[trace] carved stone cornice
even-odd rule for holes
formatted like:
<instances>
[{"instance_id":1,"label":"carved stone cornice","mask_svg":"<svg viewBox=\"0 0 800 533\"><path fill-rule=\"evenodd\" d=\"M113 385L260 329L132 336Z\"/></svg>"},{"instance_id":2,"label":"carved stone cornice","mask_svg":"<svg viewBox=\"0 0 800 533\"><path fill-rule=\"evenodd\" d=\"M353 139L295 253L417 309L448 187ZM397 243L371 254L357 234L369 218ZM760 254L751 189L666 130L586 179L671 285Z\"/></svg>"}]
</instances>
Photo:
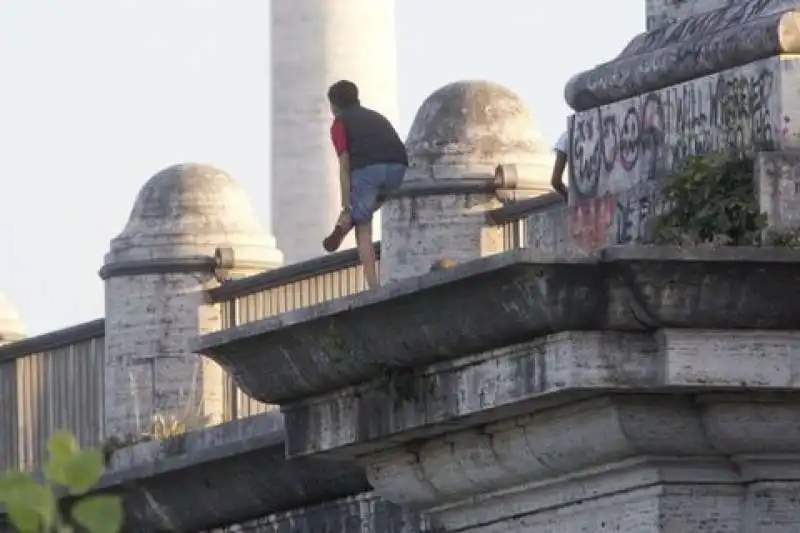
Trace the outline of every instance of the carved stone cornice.
<instances>
[{"instance_id":1,"label":"carved stone cornice","mask_svg":"<svg viewBox=\"0 0 800 533\"><path fill-rule=\"evenodd\" d=\"M329 453L349 457L369 454L388 445L432 438L439 434L479 426L528 413L536 413L588 397L614 393L646 391L664 394L688 394L717 391L724 392L745 386L750 390L791 390L800 386L800 376L796 361L800 359L800 332L791 331L662 329L654 332L563 332L522 343L403 372L285 407L288 456ZM764 429L767 434L778 432L778 425ZM722 414L725 406L713 406ZM737 431L735 424L725 431ZM730 454L754 451L747 449Z\"/></svg>"},{"instance_id":2,"label":"carved stone cornice","mask_svg":"<svg viewBox=\"0 0 800 533\"><path fill-rule=\"evenodd\" d=\"M557 507L564 510L575 504L588 505L594 502L607 510L616 500L673 497L690 501L698 490L707 492L710 498L721 498L731 509L739 506L750 482L800 481L800 454L782 453L796 438L797 431L785 438L770 432L772 424L790 421L779 416L777 421L768 415L777 407L788 414L796 406L800 398L776 398L769 393L746 393L739 395L685 395L621 394L581 401L545 411L453 433L419 443L411 443L360 458L374 491L389 501L421 508L447 530L459 531L480 524L502 523L511 517L529 515ZM748 454L730 455L730 451L749 450Z\"/></svg>"}]
</instances>

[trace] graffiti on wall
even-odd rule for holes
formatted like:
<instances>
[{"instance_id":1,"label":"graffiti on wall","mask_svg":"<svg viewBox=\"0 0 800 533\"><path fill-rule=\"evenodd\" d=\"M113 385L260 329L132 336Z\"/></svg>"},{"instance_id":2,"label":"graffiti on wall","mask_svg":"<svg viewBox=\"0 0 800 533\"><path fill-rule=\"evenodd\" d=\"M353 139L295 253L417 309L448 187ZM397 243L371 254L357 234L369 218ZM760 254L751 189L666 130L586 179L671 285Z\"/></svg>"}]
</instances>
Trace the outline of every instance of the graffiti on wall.
<instances>
[{"instance_id":1,"label":"graffiti on wall","mask_svg":"<svg viewBox=\"0 0 800 533\"><path fill-rule=\"evenodd\" d=\"M711 76L578 114L571 119L570 134L570 188L573 198L580 200L627 189L639 182L657 179L687 156L730 147L743 150L759 145L772 145L784 131L779 131L775 115L774 74L770 69L762 68L732 74Z\"/></svg>"},{"instance_id":2,"label":"graffiti on wall","mask_svg":"<svg viewBox=\"0 0 800 533\"><path fill-rule=\"evenodd\" d=\"M614 211L614 200L610 195L589 199L570 208L569 219L570 234L574 245L585 250L593 250L602 247L607 241L608 230L613 221Z\"/></svg>"},{"instance_id":3,"label":"graffiti on wall","mask_svg":"<svg viewBox=\"0 0 800 533\"><path fill-rule=\"evenodd\" d=\"M589 251L596 250L610 244L625 244L650 242L653 236L653 223L666 206L659 196L657 188L646 184L614 195L609 194L585 200L569 208L569 222L571 241L577 248Z\"/></svg>"}]
</instances>

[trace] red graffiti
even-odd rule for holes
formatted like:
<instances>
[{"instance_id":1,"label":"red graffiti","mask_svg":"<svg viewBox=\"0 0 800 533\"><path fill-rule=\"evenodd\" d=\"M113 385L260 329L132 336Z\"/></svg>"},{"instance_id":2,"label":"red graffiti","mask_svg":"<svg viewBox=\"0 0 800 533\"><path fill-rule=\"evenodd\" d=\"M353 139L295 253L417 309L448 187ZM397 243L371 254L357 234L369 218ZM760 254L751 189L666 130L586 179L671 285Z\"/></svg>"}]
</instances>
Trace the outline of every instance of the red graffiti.
<instances>
[{"instance_id":1,"label":"red graffiti","mask_svg":"<svg viewBox=\"0 0 800 533\"><path fill-rule=\"evenodd\" d=\"M612 196L605 196L589 199L581 202L571 208L569 217L570 233L575 244L586 250L595 250L604 246L607 241L608 229L613 222L614 208L614 202Z\"/></svg>"}]
</instances>

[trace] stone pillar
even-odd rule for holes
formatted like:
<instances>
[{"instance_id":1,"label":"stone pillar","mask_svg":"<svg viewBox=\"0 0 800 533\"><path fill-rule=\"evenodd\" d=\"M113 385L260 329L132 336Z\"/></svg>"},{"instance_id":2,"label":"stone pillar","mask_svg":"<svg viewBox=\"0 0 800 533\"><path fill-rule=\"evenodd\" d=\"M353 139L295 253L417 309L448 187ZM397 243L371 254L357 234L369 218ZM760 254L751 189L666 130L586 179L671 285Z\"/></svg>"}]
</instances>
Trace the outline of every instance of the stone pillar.
<instances>
[{"instance_id":1,"label":"stone pillar","mask_svg":"<svg viewBox=\"0 0 800 533\"><path fill-rule=\"evenodd\" d=\"M12 343L25 338L25 330L17 310L11 304L5 295L0 293L0 346Z\"/></svg>"},{"instance_id":2,"label":"stone pillar","mask_svg":"<svg viewBox=\"0 0 800 533\"><path fill-rule=\"evenodd\" d=\"M184 419L191 424L218 423L223 411L223 386L225 377L220 367L211 361L189 352L187 342L196 335L220 329L219 306L209 305L204 299L204 291L218 284L214 273L213 256L217 247L231 247L243 273L253 274L279 266L283 259L272 238L264 234L245 193L227 174L210 166L186 164L167 168L150 179L140 191L125 229L112 242L100 275L105 282L106 350L105 390L105 436L123 436L147 431L155 414Z\"/></svg>"},{"instance_id":3,"label":"stone pillar","mask_svg":"<svg viewBox=\"0 0 800 533\"><path fill-rule=\"evenodd\" d=\"M439 260L461 263L504 251L502 228L488 225L484 219L487 211L501 206L501 196L491 187L496 167L502 164L515 165L525 182L525 187L518 194L532 196L548 191L553 160L550 148L536 129L530 112L520 98L507 88L485 81L461 81L444 86L428 97L417 112L406 143L410 161L410 167L401 191L384 205L382 216L381 278L385 282L428 273Z\"/></svg>"},{"instance_id":4,"label":"stone pillar","mask_svg":"<svg viewBox=\"0 0 800 533\"><path fill-rule=\"evenodd\" d=\"M634 244L649 239L650 221L663 205L659 193L664 178L688 156L732 149L755 156L759 163L760 198L764 212L777 213L792 204L797 185L790 167L797 157L774 154L800 149L800 101L796 88L800 82L800 14L794 11L795 3L782 0L747 0L636 36L616 59L572 77L564 91L568 104L577 112L570 118L569 215L565 225L570 228L571 245L588 253L612 244ZM763 172L771 172L780 179L771 181ZM759 158L758 152L773 152L769 158ZM782 223L790 218L784 211Z\"/></svg>"}]
</instances>

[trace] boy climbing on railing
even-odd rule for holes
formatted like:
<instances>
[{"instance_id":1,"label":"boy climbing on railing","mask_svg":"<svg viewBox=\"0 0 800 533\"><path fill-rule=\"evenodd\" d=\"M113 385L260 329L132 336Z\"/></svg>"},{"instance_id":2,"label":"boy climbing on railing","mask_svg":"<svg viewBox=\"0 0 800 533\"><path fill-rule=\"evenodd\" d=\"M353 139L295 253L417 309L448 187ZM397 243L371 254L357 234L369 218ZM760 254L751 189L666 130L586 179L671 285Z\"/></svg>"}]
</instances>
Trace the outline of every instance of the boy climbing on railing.
<instances>
[{"instance_id":1,"label":"boy climbing on railing","mask_svg":"<svg viewBox=\"0 0 800 533\"><path fill-rule=\"evenodd\" d=\"M331 234L323 240L323 248L330 253L336 251L350 230L355 228L356 245L368 286L373 289L379 285L372 239L372 217L391 193L400 187L408 165L408 159L404 144L388 119L379 113L360 105L358 88L353 82L342 80L332 85L328 91L328 98L334 118L331 130L331 137L339 161L342 211Z\"/></svg>"}]
</instances>

